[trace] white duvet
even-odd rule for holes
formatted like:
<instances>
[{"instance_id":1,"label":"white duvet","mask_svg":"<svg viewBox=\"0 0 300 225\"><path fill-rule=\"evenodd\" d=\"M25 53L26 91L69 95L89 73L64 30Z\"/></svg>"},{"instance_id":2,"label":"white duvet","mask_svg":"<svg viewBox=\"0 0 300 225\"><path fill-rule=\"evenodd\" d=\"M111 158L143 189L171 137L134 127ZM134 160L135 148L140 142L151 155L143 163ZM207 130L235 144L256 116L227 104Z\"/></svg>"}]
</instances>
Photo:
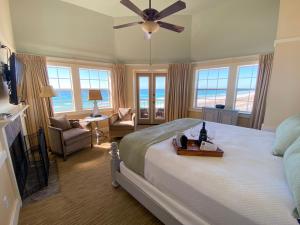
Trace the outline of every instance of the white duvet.
<instances>
[{"instance_id":1,"label":"white duvet","mask_svg":"<svg viewBox=\"0 0 300 225\"><path fill-rule=\"evenodd\" d=\"M285 179L282 161L282 158L273 156L271 150L274 139L273 133L208 122L207 125L208 135L213 132L214 136L214 142L225 152L223 158L196 157L184 156L178 156L175 152L171 143L172 138L151 146L148 150L145 159L145 178L154 186L162 192L175 200L209 223L215 225L223 224L234 225L240 224L293 225L298 224L291 213L294 208L293 200ZM190 135L189 129L185 134Z\"/></svg>"}]
</instances>

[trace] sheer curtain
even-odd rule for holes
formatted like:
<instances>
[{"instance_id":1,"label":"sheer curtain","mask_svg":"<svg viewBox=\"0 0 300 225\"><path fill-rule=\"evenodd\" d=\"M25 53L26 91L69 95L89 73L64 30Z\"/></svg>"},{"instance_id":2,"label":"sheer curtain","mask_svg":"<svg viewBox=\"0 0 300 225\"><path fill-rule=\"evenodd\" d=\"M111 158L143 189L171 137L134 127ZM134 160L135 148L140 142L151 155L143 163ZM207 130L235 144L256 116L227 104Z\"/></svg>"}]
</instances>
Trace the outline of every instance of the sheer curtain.
<instances>
[{"instance_id":1,"label":"sheer curtain","mask_svg":"<svg viewBox=\"0 0 300 225\"><path fill-rule=\"evenodd\" d=\"M191 64L171 64L168 69L167 88L167 103L168 105L167 120L170 121L180 118L188 117L189 98L190 94L190 84L192 72L192 68Z\"/></svg>"},{"instance_id":2,"label":"sheer curtain","mask_svg":"<svg viewBox=\"0 0 300 225\"><path fill-rule=\"evenodd\" d=\"M40 127L44 128L45 133L48 145L49 144L48 131L48 117L53 115L51 104L49 98L44 99L40 97L41 88L44 86L49 85L47 70L46 58L41 56L37 56L24 54L17 54L17 58L19 59L22 64L23 74L19 93L21 101L22 101L27 105L29 105L29 109L27 111L25 119L26 127L28 134L33 134L37 132Z\"/></svg>"},{"instance_id":3,"label":"sheer curtain","mask_svg":"<svg viewBox=\"0 0 300 225\"><path fill-rule=\"evenodd\" d=\"M259 58L259 71L256 89L256 93L255 95L253 108L251 120L251 127L257 129L261 129L264 119L266 107L266 101L268 88L271 75L272 71L273 58L274 54L270 53L265 55L261 55Z\"/></svg>"},{"instance_id":4,"label":"sheer curtain","mask_svg":"<svg viewBox=\"0 0 300 225\"><path fill-rule=\"evenodd\" d=\"M112 68L112 75L111 79L112 87L112 100L113 108L115 112L118 112L118 109L121 108L126 107L126 85L127 87L126 80L126 69L125 65L119 64L114 64Z\"/></svg>"}]
</instances>

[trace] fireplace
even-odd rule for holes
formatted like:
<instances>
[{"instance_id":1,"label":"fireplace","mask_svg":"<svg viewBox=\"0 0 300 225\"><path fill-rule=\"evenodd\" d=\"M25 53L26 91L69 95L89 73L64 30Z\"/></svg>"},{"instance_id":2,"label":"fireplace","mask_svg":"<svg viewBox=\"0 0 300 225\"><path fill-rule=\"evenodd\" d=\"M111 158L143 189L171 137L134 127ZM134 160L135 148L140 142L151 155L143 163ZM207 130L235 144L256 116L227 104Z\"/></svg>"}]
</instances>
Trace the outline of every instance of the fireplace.
<instances>
[{"instance_id":1,"label":"fireplace","mask_svg":"<svg viewBox=\"0 0 300 225\"><path fill-rule=\"evenodd\" d=\"M5 128L6 137L9 148L9 152L19 192L22 199L27 197L35 192L48 185L49 167L49 162L47 149L44 130L41 127L38 132L33 134L24 136L22 130L22 124L19 116L18 118L8 124Z\"/></svg>"},{"instance_id":2,"label":"fireplace","mask_svg":"<svg viewBox=\"0 0 300 225\"><path fill-rule=\"evenodd\" d=\"M20 131L15 138L13 142L10 147L10 154L13 165L17 183L18 185L19 191L21 196L23 196L25 190L26 180L28 173L28 163L27 158L25 154L25 147L23 139L23 135Z\"/></svg>"}]
</instances>

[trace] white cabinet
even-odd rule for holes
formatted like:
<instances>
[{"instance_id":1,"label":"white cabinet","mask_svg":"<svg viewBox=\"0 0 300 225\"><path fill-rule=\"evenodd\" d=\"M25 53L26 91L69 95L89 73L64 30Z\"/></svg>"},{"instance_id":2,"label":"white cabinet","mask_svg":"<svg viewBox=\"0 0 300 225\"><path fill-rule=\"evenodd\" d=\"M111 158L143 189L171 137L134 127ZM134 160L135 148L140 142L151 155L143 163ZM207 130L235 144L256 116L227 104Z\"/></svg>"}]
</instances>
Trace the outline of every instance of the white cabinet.
<instances>
[{"instance_id":1,"label":"white cabinet","mask_svg":"<svg viewBox=\"0 0 300 225\"><path fill-rule=\"evenodd\" d=\"M203 107L203 120L220 123L232 125L237 125L239 111L235 110L220 109L214 108Z\"/></svg>"}]
</instances>

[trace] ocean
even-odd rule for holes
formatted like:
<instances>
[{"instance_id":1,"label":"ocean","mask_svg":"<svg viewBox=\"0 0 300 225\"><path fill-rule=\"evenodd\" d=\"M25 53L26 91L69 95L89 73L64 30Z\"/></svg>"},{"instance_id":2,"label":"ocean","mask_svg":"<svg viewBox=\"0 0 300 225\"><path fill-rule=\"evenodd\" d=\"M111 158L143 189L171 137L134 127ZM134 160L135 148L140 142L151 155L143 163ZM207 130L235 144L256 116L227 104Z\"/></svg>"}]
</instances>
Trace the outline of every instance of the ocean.
<instances>
[{"instance_id":1,"label":"ocean","mask_svg":"<svg viewBox=\"0 0 300 225\"><path fill-rule=\"evenodd\" d=\"M61 90L55 90L57 94L57 96L52 98L54 112L63 112L74 111L75 106L73 102L73 94L72 90L68 89L63 89L65 90L59 89ZM88 89L85 89L81 90L81 95L82 105L83 109L92 109L94 101L89 101L88 98ZM110 91L107 89L101 89L101 92L103 100L98 102L98 106L101 107L109 107L111 106L110 101Z\"/></svg>"},{"instance_id":2,"label":"ocean","mask_svg":"<svg viewBox=\"0 0 300 225\"><path fill-rule=\"evenodd\" d=\"M57 96L52 98L55 113L56 112L61 112L74 111L73 96L72 90L69 90L56 90ZM202 98L205 96L210 97L216 95L221 98L226 96L226 90L204 90L198 89L197 98ZM110 91L107 89L101 89L101 93L104 100L98 102L98 107L111 107L110 98ZM81 92L81 97L83 109L93 109L93 101L88 101L88 89L82 89ZM141 89L139 95L140 93L140 108L149 108L149 94L147 89ZM156 89L156 108L163 108L165 101L165 89ZM251 92L255 91L255 89L237 89L237 95L247 94Z\"/></svg>"}]
</instances>

